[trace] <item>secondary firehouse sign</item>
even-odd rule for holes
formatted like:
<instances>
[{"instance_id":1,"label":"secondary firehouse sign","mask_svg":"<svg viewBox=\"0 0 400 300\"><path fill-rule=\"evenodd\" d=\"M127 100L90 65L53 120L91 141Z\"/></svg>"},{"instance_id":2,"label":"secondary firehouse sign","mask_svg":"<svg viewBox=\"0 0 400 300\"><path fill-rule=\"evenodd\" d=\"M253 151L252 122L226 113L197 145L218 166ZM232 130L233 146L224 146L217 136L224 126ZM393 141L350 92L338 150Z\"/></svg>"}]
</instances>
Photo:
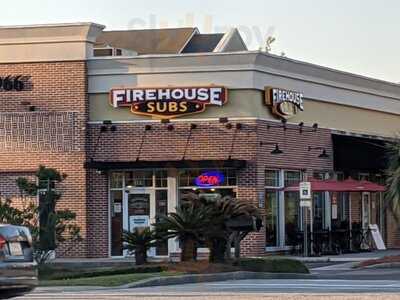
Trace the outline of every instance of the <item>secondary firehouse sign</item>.
<instances>
[{"instance_id":1,"label":"secondary firehouse sign","mask_svg":"<svg viewBox=\"0 0 400 300\"><path fill-rule=\"evenodd\" d=\"M265 91L265 104L271 107L272 113L279 117L283 119L288 119L292 117L300 111L304 111L303 100L303 94L299 92L277 88L271 88L267 87Z\"/></svg>"},{"instance_id":2,"label":"secondary firehouse sign","mask_svg":"<svg viewBox=\"0 0 400 300\"><path fill-rule=\"evenodd\" d=\"M135 114L154 116L164 119L172 118L184 115L203 112L208 105L223 106L227 101L227 89L222 86L207 86L203 87L174 87L152 88L132 88L112 89L110 93L110 103L114 108L125 107L130 107L131 112Z\"/></svg>"}]
</instances>

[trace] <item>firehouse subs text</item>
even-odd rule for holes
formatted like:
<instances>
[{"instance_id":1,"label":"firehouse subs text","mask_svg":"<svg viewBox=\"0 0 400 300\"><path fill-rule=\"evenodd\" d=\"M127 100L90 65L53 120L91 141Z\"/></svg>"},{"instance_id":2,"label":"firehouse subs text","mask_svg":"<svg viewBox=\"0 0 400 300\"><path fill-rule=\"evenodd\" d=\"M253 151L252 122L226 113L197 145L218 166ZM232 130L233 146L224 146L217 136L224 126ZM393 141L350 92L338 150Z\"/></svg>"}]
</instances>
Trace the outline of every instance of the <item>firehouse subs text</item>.
<instances>
[{"instance_id":1,"label":"firehouse subs text","mask_svg":"<svg viewBox=\"0 0 400 300\"><path fill-rule=\"evenodd\" d=\"M222 106L227 102L227 88L220 86L211 86L207 87L190 87L158 88L140 88L118 89L112 89L110 93L110 103L114 108L123 107L130 107L132 113L146 115L157 116L161 118L171 118L187 114L198 113L204 111L207 105Z\"/></svg>"}]
</instances>

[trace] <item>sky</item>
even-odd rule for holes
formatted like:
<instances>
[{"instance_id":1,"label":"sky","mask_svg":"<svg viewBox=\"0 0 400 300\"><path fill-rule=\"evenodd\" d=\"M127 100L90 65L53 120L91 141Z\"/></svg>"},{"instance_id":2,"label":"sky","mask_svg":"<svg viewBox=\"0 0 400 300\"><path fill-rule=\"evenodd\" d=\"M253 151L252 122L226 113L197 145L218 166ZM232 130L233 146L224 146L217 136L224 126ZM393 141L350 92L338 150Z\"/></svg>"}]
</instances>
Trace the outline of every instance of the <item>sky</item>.
<instances>
[{"instance_id":1,"label":"sky","mask_svg":"<svg viewBox=\"0 0 400 300\"><path fill-rule=\"evenodd\" d=\"M89 21L106 25L106 30L125 29L195 26L203 33L226 31L232 27L238 27L249 48L254 50L264 46L267 37L272 35L276 39L272 46L272 53L299 60L379 79L400 83L400 1L396 0L244 0L148 0L144 1L128 0L98 0L94 1L80 0L17 0L8 5L2 5L0 22L1 26L16 25Z\"/></svg>"}]
</instances>

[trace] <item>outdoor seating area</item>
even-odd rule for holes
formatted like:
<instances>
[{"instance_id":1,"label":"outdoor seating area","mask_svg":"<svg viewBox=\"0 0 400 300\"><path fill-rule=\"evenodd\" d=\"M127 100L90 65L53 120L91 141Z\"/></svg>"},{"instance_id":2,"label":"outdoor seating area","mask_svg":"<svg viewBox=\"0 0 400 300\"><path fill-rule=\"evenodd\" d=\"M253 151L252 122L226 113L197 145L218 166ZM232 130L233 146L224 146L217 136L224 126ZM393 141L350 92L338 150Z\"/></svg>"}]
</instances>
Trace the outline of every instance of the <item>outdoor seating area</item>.
<instances>
[{"instance_id":1,"label":"outdoor seating area","mask_svg":"<svg viewBox=\"0 0 400 300\"><path fill-rule=\"evenodd\" d=\"M307 249L305 243L304 230L298 230L291 238L292 247L292 254L308 256L337 255L348 253L353 253L370 251L376 249L372 238L370 225L372 224L370 198L372 193L380 194L385 190L384 186L368 181L358 181L351 178L343 181L333 180L320 180L314 179L310 180L312 193L328 193L328 197L323 199L329 199L332 210L337 210L337 193L346 193L347 204L343 210L345 215L343 220L337 219L335 211L335 218L331 215L330 226L324 226L319 222L317 222L314 212L313 205L309 208L309 216L302 216L307 220L306 225L303 224L302 229L307 225ZM356 221L352 220L351 206L352 197L360 200L361 214ZM285 191L294 192L300 190L299 183L285 188Z\"/></svg>"},{"instance_id":2,"label":"outdoor seating area","mask_svg":"<svg viewBox=\"0 0 400 300\"><path fill-rule=\"evenodd\" d=\"M360 223L352 223L352 229L333 228L332 230L327 229L325 230L312 231L308 236L308 243L311 256L334 255L339 255L347 253L351 253L364 252L373 250L372 242L370 238L370 229L362 229ZM293 247L292 254L300 255L304 253L304 231L297 231L296 236L296 240Z\"/></svg>"}]
</instances>

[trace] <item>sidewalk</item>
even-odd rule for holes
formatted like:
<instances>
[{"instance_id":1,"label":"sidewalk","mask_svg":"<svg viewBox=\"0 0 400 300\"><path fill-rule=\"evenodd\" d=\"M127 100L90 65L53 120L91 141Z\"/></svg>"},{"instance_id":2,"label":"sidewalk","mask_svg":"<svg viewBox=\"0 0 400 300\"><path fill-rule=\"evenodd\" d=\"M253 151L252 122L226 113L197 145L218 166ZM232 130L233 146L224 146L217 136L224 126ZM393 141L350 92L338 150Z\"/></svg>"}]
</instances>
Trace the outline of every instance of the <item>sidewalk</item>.
<instances>
[{"instance_id":1,"label":"sidewalk","mask_svg":"<svg viewBox=\"0 0 400 300\"><path fill-rule=\"evenodd\" d=\"M387 256L400 255L400 249L395 249L391 250L387 250L367 252L336 255L332 255L316 257L289 256L287 257L290 258L299 260L303 262L310 262L308 263L315 262L359 262L374 259L378 259Z\"/></svg>"}]
</instances>

